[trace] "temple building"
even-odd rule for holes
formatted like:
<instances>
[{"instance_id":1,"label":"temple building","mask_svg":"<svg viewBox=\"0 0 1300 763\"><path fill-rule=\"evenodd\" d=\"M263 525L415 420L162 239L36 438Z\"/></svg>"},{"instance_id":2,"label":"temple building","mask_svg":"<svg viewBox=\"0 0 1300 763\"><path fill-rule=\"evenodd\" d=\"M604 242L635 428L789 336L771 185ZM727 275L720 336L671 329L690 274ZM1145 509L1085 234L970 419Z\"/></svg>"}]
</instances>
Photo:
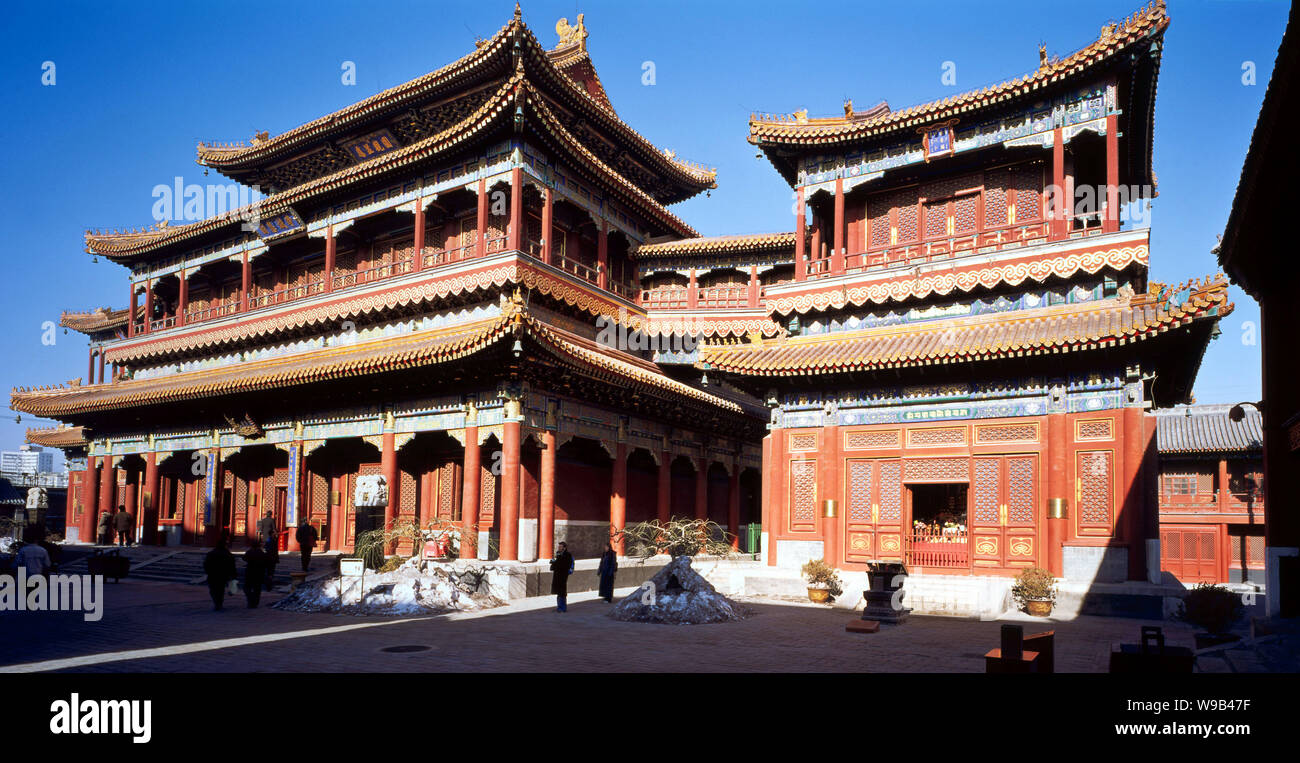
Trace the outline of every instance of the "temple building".
<instances>
[{"instance_id":1,"label":"temple building","mask_svg":"<svg viewBox=\"0 0 1300 763\"><path fill-rule=\"evenodd\" d=\"M1231 308L1222 277L1168 285L1148 281L1149 231L1126 218L1155 195L1152 118L1163 34L1169 22L1162 2L1102 28L1096 42L1063 58L1039 51L1038 68L1026 76L925 105L751 118L748 138L799 197L794 220L771 233L703 237L667 208L716 185L714 172L656 148L618 117L587 54L583 17L558 24L559 46L546 50L518 15L464 59L273 138L261 132L248 145L199 145L198 163L270 195L237 213L131 232L88 233L86 250L129 269L128 308L78 320L92 338L89 382L14 391L14 409L64 422L71 429L30 433L50 443L76 432L85 451L68 523L93 532L95 513L122 501L144 518L147 542L210 544L222 534L245 540L261 511L272 510L288 526L310 522L333 549L351 549L357 533L400 516L464 526L463 556L548 559L561 538L582 555L595 555L610 529L653 517L711 518L743 539L739 544L779 568L820 557L848 570L873 560L962 575L1009 575L1034 564L1070 578L1103 581L1158 579L1161 556L1155 409L1186 402L1215 325ZM391 489L378 505L358 505L357 479L379 474ZM761 524L761 547L751 549L747 530Z\"/></svg>"},{"instance_id":2,"label":"temple building","mask_svg":"<svg viewBox=\"0 0 1300 763\"><path fill-rule=\"evenodd\" d=\"M1265 522L1262 418L1258 410L1244 409L1240 420L1233 421L1229 405L1175 406L1156 413L1159 466L1159 509L1162 570L1183 582L1264 584L1264 532Z\"/></svg>"}]
</instances>

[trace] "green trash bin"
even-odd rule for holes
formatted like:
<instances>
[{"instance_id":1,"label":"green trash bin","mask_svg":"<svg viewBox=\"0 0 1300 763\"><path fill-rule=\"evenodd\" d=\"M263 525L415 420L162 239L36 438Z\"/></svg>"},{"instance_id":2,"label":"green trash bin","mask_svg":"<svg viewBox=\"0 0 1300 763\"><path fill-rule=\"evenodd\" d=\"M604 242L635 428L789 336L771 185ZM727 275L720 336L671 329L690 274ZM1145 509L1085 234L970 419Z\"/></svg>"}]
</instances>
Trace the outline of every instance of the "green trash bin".
<instances>
[{"instance_id":1,"label":"green trash bin","mask_svg":"<svg viewBox=\"0 0 1300 763\"><path fill-rule=\"evenodd\" d=\"M752 523L747 526L746 541L746 553L759 553L760 549L761 529L761 524Z\"/></svg>"}]
</instances>

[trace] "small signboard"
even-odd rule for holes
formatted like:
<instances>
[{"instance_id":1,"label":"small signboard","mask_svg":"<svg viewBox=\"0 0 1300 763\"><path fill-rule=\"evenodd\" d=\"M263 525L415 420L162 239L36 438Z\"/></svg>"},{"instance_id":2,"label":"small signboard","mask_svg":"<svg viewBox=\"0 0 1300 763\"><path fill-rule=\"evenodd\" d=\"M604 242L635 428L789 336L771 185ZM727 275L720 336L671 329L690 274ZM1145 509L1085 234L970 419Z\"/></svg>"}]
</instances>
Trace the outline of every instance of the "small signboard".
<instances>
[{"instance_id":1,"label":"small signboard","mask_svg":"<svg viewBox=\"0 0 1300 763\"><path fill-rule=\"evenodd\" d=\"M363 576L365 570L364 561L361 559L340 559L340 574L344 577L359 577Z\"/></svg>"}]
</instances>

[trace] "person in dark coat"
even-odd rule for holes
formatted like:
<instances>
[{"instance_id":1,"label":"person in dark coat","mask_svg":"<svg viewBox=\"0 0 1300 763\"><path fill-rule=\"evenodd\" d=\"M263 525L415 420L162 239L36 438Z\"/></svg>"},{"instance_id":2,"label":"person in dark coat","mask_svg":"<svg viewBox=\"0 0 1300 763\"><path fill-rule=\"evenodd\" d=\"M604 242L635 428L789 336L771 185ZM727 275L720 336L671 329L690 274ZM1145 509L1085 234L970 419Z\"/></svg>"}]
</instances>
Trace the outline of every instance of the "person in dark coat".
<instances>
[{"instance_id":1,"label":"person in dark coat","mask_svg":"<svg viewBox=\"0 0 1300 763\"><path fill-rule=\"evenodd\" d=\"M219 539L216 547L205 556L204 567L207 578L210 594L214 604L214 611L221 611L227 584L237 578L236 566L234 556L227 548L225 536L223 534Z\"/></svg>"},{"instance_id":2,"label":"person in dark coat","mask_svg":"<svg viewBox=\"0 0 1300 763\"><path fill-rule=\"evenodd\" d=\"M97 527L97 541L99 545L110 545L112 541L112 534L113 518L110 512L105 511L100 514Z\"/></svg>"},{"instance_id":3,"label":"person in dark coat","mask_svg":"<svg viewBox=\"0 0 1300 763\"><path fill-rule=\"evenodd\" d=\"M296 534L296 539L300 547L302 569L303 573L308 571L310 562L310 557L318 539L318 535L314 526L309 523L301 523L297 529Z\"/></svg>"},{"instance_id":4,"label":"person in dark coat","mask_svg":"<svg viewBox=\"0 0 1300 763\"><path fill-rule=\"evenodd\" d=\"M275 569L279 562L278 533L272 533L264 539L263 551L266 557L266 562L267 570L264 584L267 591L273 591L273 581Z\"/></svg>"},{"instance_id":5,"label":"person in dark coat","mask_svg":"<svg viewBox=\"0 0 1300 763\"><path fill-rule=\"evenodd\" d=\"M608 604L612 602L616 572L618 568L617 555L613 549L611 543L607 542L601 557L598 570L599 580L599 594Z\"/></svg>"},{"instance_id":6,"label":"person in dark coat","mask_svg":"<svg viewBox=\"0 0 1300 763\"><path fill-rule=\"evenodd\" d=\"M567 579L574 569L574 559L568 550L566 542L559 542L558 547L558 552L549 567L553 573L551 591L557 598L557 612L567 612Z\"/></svg>"},{"instance_id":7,"label":"person in dark coat","mask_svg":"<svg viewBox=\"0 0 1300 763\"><path fill-rule=\"evenodd\" d=\"M124 505L119 505L117 513L113 517L113 526L117 533L118 543L119 546L125 546L130 545L132 528L134 523L133 518L126 510Z\"/></svg>"},{"instance_id":8,"label":"person in dark coat","mask_svg":"<svg viewBox=\"0 0 1300 763\"><path fill-rule=\"evenodd\" d=\"M248 608L256 608L259 603L263 585L267 574L267 557L263 549L254 543L244 554L245 572L244 589L248 604Z\"/></svg>"}]
</instances>

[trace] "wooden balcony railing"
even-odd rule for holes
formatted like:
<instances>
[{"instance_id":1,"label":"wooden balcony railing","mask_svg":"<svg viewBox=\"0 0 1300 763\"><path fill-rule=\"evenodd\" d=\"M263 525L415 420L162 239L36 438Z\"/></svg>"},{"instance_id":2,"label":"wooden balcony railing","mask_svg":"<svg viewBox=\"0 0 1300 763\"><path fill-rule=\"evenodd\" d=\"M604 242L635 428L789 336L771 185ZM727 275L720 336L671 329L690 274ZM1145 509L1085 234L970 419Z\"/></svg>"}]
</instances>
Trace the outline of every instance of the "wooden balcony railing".
<instances>
[{"instance_id":1,"label":"wooden balcony railing","mask_svg":"<svg viewBox=\"0 0 1300 763\"><path fill-rule=\"evenodd\" d=\"M907 537L906 558L908 564L924 568L965 569L970 567L970 549L968 532L963 530L937 532L925 531L917 531Z\"/></svg>"},{"instance_id":2,"label":"wooden balcony railing","mask_svg":"<svg viewBox=\"0 0 1300 763\"><path fill-rule=\"evenodd\" d=\"M845 271L849 273L859 272L868 267L893 264L915 264L951 258L956 254L969 251L987 252L1047 241L1051 224L1047 221L1039 221L1033 223L907 244L894 245L846 255L845 262ZM829 257L810 262L809 274L829 272ZM814 272L813 263L819 263L819 269Z\"/></svg>"},{"instance_id":3,"label":"wooden balcony railing","mask_svg":"<svg viewBox=\"0 0 1300 763\"><path fill-rule=\"evenodd\" d=\"M689 307L689 290L685 288L666 289L660 288L658 289L643 289L640 293L639 304L646 308L657 309L684 309Z\"/></svg>"},{"instance_id":4,"label":"wooden balcony railing","mask_svg":"<svg viewBox=\"0 0 1300 763\"><path fill-rule=\"evenodd\" d=\"M714 287L699 288L698 292L697 305L703 308L743 308L749 305L749 286L718 286Z\"/></svg>"},{"instance_id":5,"label":"wooden balcony railing","mask_svg":"<svg viewBox=\"0 0 1300 763\"><path fill-rule=\"evenodd\" d=\"M331 290L343 290L414 272L416 254L412 245L396 249L394 261L370 263L359 269L347 272L335 271L329 284ZM327 276L321 274L303 284L249 294L249 310L282 304L325 293ZM420 254L422 269L464 261L476 257L479 251L477 243L446 250L438 246L425 246ZM184 316L186 326L241 313L241 297L237 296L199 308L186 309ZM556 255L551 264L592 284L599 284L599 272L596 267ZM134 333L171 328L177 324L176 315L150 321L136 321L133 326ZM504 235L488 237L483 243L483 250L489 254L506 251L509 239ZM610 282L608 289L631 301L638 293L632 284ZM542 243L536 239L523 242L523 252L540 260L542 254Z\"/></svg>"}]
</instances>

